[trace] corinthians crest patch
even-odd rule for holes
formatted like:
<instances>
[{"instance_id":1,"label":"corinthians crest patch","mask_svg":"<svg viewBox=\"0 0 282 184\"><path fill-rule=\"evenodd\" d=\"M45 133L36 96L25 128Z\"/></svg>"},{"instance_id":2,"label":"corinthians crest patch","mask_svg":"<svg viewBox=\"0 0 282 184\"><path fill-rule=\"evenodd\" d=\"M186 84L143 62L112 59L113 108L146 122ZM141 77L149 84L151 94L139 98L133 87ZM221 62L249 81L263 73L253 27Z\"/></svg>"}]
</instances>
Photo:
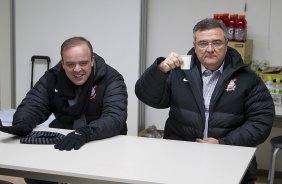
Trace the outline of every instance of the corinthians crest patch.
<instances>
[{"instance_id":1,"label":"corinthians crest patch","mask_svg":"<svg viewBox=\"0 0 282 184\"><path fill-rule=\"evenodd\" d=\"M229 83L226 88L225 90L228 92L231 91L235 91L236 87L237 87L235 82L238 80L235 78L233 78Z\"/></svg>"},{"instance_id":2,"label":"corinthians crest patch","mask_svg":"<svg viewBox=\"0 0 282 184\"><path fill-rule=\"evenodd\" d=\"M96 99L96 91L97 85L93 85L95 86L92 86L91 95L90 93L90 98L88 99L94 100L92 99Z\"/></svg>"}]
</instances>

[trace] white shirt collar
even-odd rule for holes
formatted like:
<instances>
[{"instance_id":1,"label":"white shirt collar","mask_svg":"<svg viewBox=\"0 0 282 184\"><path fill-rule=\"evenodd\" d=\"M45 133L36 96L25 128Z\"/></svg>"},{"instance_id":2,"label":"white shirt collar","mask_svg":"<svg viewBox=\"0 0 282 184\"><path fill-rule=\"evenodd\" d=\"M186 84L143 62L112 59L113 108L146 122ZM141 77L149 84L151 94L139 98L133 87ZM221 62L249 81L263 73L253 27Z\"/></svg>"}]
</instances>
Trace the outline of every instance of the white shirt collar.
<instances>
[{"instance_id":1,"label":"white shirt collar","mask_svg":"<svg viewBox=\"0 0 282 184\"><path fill-rule=\"evenodd\" d=\"M225 61L224 61L219 68L220 69L216 69L218 70L211 72L213 73L219 71L221 74L223 72L223 68L224 64ZM201 64L201 71L202 75L206 70L210 70L208 69L204 66Z\"/></svg>"}]
</instances>

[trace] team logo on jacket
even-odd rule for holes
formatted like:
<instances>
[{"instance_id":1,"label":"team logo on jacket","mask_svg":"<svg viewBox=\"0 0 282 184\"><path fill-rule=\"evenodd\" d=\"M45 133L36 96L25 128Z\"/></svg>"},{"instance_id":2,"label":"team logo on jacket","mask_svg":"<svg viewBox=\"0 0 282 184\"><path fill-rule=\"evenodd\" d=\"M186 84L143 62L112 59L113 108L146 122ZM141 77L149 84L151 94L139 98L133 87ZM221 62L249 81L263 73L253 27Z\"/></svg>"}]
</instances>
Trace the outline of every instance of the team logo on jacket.
<instances>
[{"instance_id":1,"label":"team logo on jacket","mask_svg":"<svg viewBox=\"0 0 282 184\"><path fill-rule=\"evenodd\" d=\"M236 83L234 83L238 80L235 78L233 78L229 83L226 88L225 90L228 92L229 91L235 91L236 87Z\"/></svg>"},{"instance_id":2,"label":"team logo on jacket","mask_svg":"<svg viewBox=\"0 0 282 184\"><path fill-rule=\"evenodd\" d=\"M93 85L95 86L92 86L91 95L90 93L90 98L88 98L92 100L96 99L96 91L97 85Z\"/></svg>"}]
</instances>

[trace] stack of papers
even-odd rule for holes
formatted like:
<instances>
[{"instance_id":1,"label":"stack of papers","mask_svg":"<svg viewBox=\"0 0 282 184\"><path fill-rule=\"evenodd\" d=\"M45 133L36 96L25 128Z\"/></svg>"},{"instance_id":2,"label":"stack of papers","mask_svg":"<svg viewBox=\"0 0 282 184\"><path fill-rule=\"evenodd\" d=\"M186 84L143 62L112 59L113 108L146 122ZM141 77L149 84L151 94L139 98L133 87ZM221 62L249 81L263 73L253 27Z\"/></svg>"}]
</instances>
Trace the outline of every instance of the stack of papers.
<instances>
[{"instance_id":1,"label":"stack of papers","mask_svg":"<svg viewBox=\"0 0 282 184\"><path fill-rule=\"evenodd\" d=\"M16 110L14 109L8 109L6 110L0 111L0 118L4 126L6 122L6 124L11 124L13 120L13 116Z\"/></svg>"},{"instance_id":2,"label":"stack of papers","mask_svg":"<svg viewBox=\"0 0 282 184\"><path fill-rule=\"evenodd\" d=\"M7 126L12 125L13 118L14 112L15 114L16 109L8 109L0 111L0 118L2 122L3 126ZM48 127L51 122L55 119L54 115L52 114L45 122L37 126L40 127Z\"/></svg>"}]
</instances>

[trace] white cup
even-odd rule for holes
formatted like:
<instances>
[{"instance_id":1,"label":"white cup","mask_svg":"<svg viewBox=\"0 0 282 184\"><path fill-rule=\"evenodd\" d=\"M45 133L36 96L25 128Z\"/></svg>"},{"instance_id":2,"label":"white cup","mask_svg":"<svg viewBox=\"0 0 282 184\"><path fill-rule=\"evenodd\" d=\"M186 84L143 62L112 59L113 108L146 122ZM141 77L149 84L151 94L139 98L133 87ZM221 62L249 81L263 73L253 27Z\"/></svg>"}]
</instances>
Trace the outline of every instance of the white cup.
<instances>
[{"instance_id":1,"label":"white cup","mask_svg":"<svg viewBox=\"0 0 282 184\"><path fill-rule=\"evenodd\" d=\"M184 70L190 70L191 60L192 56L190 55L181 55L182 59L184 62L181 66L181 69Z\"/></svg>"}]
</instances>

